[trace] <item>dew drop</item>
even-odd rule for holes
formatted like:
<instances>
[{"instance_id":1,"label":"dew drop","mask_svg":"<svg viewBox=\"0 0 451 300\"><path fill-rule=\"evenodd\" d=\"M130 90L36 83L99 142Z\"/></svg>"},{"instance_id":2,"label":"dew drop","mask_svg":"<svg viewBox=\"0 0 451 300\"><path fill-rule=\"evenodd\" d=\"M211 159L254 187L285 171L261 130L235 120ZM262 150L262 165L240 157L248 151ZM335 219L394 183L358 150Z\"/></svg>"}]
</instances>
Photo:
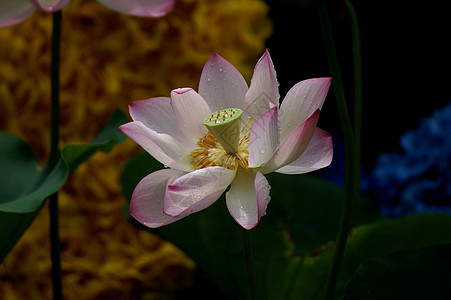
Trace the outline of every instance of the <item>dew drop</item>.
<instances>
[{"instance_id":1,"label":"dew drop","mask_svg":"<svg viewBox=\"0 0 451 300\"><path fill-rule=\"evenodd\" d=\"M216 120L215 124L216 123L218 124L222 122L220 120Z\"/></svg>"},{"instance_id":2,"label":"dew drop","mask_svg":"<svg viewBox=\"0 0 451 300\"><path fill-rule=\"evenodd\" d=\"M207 79L208 82L211 82L211 78L209 76Z\"/></svg>"},{"instance_id":3,"label":"dew drop","mask_svg":"<svg viewBox=\"0 0 451 300\"><path fill-rule=\"evenodd\" d=\"M265 153L265 150L261 149L263 150L260 150L260 153L263 154Z\"/></svg>"},{"instance_id":4,"label":"dew drop","mask_svg":"<svg viewBox=\"0 0 451 300\"><path fill-rule=\"evenodd\" d=\"M219 72L223 72L223 68L221 66L219 69Z\"/></svg>"}]
</instances>

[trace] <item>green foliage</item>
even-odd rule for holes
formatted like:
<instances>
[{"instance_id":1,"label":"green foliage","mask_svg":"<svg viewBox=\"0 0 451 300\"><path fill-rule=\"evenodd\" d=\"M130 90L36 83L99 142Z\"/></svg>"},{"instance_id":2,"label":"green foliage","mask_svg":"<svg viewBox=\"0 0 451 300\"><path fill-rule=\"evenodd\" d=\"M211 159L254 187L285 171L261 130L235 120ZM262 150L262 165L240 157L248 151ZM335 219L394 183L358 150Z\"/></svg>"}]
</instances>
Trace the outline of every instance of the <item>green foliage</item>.
<instances>
[{"instance_id":1,"label":"green foliage","mask_svg":"<svg viewBox=\"0 0 451 300\"><path fill-rule=\"evenodd\" d=\"M451 244L447 244L439 244L406 251L397 251L382 257L371 258L364 262L358 269L354 275L352 280L346 287L343 299L352 300L364 299L368 300L385 299L389 300L394 299L451 299Z\"/></svg>"},{"instance_id":2,"label":"green foliage","mask_svg":"<svg viewBox=\"0 0 451 300\"><path fill-rule=\"evenodd\" d=\"M272 174L267 177L272 187L271 192L272 199L267 210L267 215L262 218L259 225L251 231L258 288L261 299L321 299L332 258L342 196L342 189L326 181L305 175L300 176ZM208 208L169 225L154 230L138 224L127 212L126 216L132 223L160 236L173 243L190 256L207 275L232 299L248 299L248 291L240 228L229 214L223 196L217 202ZM336 292L337 299L342 295L344 288L360 265L368 259L387 255L396 250L405 250L437 244L451 242L451 217L433 214L407 217L397 220L380 220L375 213L364 212L365 221L377 221L371 224L361 225L354 229L348 240L347 249L338 281ZM138 181L148 174L161 168L160 164L147 154L143 153L130 161L123 173L123 191L129 200Z\"/></svg>"},{"instance_id":3,"label":"green foliage","mask_svg":"<svg viewBox=\"0 0 451 300\"><path fill-rule=\"evenodd\" d=\"M115 144L125 141L125 135L118 130L118 126L129 120L122 111L116 110L108 123L91 144L83 145L68 145L62 150L59 158L55 164L48 164L42 168L38 163L30 147L24 142L18 138L6 133L0 133L0 175L0 261L2 261L25 231L31 224L48 197L59 190L67 180L69 173L74 171L78 165L86 160L97 151L110 151Z\"/></svg>"}]
</instances>

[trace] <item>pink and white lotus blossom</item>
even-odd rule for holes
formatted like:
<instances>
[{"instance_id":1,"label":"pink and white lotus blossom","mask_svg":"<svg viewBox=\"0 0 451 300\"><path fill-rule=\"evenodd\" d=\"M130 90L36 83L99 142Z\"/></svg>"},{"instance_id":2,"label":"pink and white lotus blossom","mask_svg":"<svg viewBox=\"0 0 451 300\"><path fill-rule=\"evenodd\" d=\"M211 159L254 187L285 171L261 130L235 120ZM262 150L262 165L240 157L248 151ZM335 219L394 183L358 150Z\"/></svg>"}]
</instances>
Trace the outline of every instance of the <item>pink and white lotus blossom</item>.
<instances>
[{"instance_id":1,"label":"pink and white lotus blossom","mask_svg":"<svg viewBox=\"0 0 451 300\"><path fill-rule=\"evenodd\" d=\"M54 12L59 10L64 6L68 4L70 0L0 0L0 27L4 27L16 24L22 21L28 17L37 9L47 12ZM163 16L171 10L174 4L174 0L98 0L100 3L113 10L130 15L146 17L159 17Z\"/></svg>"},{"instance_id":2,"label":"pink and white lotus blossom","mask_svg":"<svg viewBox=\"0 0 451 300\"><path fill-rule=\"evenodd\" d=\"M328 166L332 159L332 144L330 135L316 126L321 109L331 82L331 78L319 78L302 81L291 88L279 108L279 95L275 69L268 51L266 51L256 65L249 89L244 78L235 67L217 54L212 55L202 71L198 92L190 88L173 89L170 97L162 97L132 102L129 107L133 121L120 126L121 130L167 167L144 177L135 188L130 205L130 214L147 227L158 227L171 223L210 206L230 187L226 194L226 204L231 215L242 227L249 229L254 228L265 213L270 199L270 186L264 175L271 172L290 174L302 174Z\"/></svg>"}]
</instances>

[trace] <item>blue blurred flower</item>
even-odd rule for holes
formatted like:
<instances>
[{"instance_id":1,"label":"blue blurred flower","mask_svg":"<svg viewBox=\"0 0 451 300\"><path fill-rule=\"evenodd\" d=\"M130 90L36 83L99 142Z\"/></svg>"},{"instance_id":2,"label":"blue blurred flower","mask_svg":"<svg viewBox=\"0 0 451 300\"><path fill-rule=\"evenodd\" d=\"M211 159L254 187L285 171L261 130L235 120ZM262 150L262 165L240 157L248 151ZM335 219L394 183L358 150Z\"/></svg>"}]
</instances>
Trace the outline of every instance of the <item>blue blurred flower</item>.
<instances>
[{"instance_id":1,"label":"blue blurred flower","mask_svg":"<svg viewBox=\"0 0 451 300\"><path fill-rule=\"evenodd\" d=\"M406 214L416 214L433 212L451 215L451 102L446 107L435 111L432 117L421 120L419 128L405 133L399 141L404 153L397 153L381 154L370 177L371 188L378 201L383 214L390 217L399 217Z\"/></svg>"}]
</instances>

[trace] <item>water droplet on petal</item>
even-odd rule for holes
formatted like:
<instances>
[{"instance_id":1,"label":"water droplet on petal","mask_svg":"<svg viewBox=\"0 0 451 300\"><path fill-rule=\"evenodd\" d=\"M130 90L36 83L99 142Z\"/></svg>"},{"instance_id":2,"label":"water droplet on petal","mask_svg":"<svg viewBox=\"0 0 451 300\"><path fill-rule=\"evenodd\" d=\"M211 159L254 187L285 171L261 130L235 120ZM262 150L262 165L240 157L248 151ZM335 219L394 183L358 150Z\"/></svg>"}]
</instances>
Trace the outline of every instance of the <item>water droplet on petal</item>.
<instances>
[{"instance_id":1,"label":"water droplet on petal","mask_svg":"<svg viewBox=\"0 0 451 300\"><path fill-rule=\"evenodd\" d=\"M263 150L260 150L260 153L263 154L265 153L265 150L261 149Z\"/></svg>"},{"instance_id":2,"label":"water droplet on petal","mask_svg":"<svg viewBox=\"0 0 451 300\"><path fill-rule=\"evenodd\" d=\"M223 72L223 68L221 66L219 69L219 72Z\"/></svg>"}]
</instances>

